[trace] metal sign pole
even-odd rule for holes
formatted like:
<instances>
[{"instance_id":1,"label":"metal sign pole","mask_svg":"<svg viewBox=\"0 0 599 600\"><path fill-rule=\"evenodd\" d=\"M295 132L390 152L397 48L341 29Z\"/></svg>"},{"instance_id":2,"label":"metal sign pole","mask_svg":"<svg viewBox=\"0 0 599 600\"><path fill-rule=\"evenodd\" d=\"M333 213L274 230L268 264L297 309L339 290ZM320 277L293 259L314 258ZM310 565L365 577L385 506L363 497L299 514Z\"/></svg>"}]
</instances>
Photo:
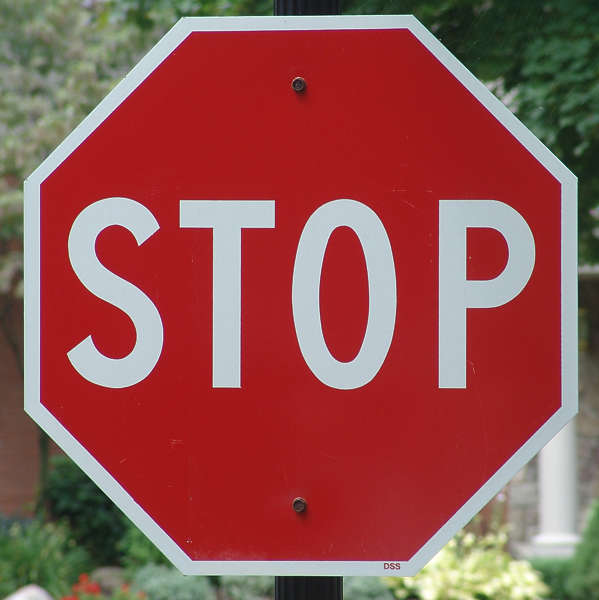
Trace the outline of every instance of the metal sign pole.
<instances>
[{"instance_id":1,"label":"metal sign pole","mask_svg":"<svg viewBox=\"0 0 599 600\"><path fill-rule=\"evenodd\" d=\"M343 600L343 577L330 576L276 576L275 581L275 600ZM289 15L328 15L339 14L339 0L274 0L274 14L278 16ZM303 92L304 83L298 76L292 85L297 92Z\"/></svg>"},{"instance_id":2,"label":"metal sign pole","mask_svg":"<svg viewBox=\"0 0 599 600\"><path fill-rule=\"evenodd\" d=\"M311 577L305 576L279 576L275 578L275 600L343 600L343 577L315 576Z\"/></svg>"},{"instance_id":3,"label":"metal sign pole","mask_svg":"<svg viewBox=\"0 0 599 600\"><path fill-rule=\"evenodd\" d=\"M274 14L279 16L290 15L328 15L339 14L339 0L274 0Z\"/></svg>"}]
</instances>

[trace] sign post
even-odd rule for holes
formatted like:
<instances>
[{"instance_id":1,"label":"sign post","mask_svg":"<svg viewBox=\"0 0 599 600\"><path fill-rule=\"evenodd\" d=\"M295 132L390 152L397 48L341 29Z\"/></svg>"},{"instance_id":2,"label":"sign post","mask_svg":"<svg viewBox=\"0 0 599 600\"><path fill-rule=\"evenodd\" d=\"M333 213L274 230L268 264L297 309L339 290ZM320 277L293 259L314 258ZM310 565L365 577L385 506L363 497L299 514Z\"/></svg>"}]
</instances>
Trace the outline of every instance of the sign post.
<instances>
[{"instance_id":1,"label":"sign post","mask_svg":"<svg viewBox=\"0 0 599 600\"><path fill-rule=\"evenodd\" d=\"M275 600L343 600L343 577L276 576L275 581ZM297 15L334 15L339 13L339 0L274 0L274 16ZM292 80L292 86L297 93L304 93L306 84L305 79L299 75Z\"/></svg>"},{"instance_id":2,"label":"sign post","mask_svg":"<svg viewBox=\"0 0 599 600\"><path fill-rule=\"evenodd\" d=\"M576 178L412 16L283 16L264 18L183 18L25 182L25 409L177 567L187 575L253 574L282 576L413 575L515 475L577 412L577 333Z\"/></svg>"}]
</instances>

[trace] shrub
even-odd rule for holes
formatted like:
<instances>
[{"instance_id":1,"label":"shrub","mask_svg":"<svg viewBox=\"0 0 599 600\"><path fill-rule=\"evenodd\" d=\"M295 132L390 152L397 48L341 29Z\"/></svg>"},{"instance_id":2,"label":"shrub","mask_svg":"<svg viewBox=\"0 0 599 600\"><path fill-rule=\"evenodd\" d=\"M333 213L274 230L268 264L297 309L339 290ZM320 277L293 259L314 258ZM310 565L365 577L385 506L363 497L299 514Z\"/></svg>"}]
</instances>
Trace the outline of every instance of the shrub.
<instances>
[{"instance_id":1,"label":"shrub","mask_svg":"<svg viewBox=\"0 0 599 600\"><path fill-rule=\"evenodd\" d=\"M0 536L6 536L9 530L14 524L18 524L23 527L25 527L31 523L32 519L27 517L16 517L0 515Z\"/></svg>"},{"instance_id":2,"label":"shrub","mask_svg":"<svg viewBox=\"0 0 599 600\"><path fill-rule=\"evenodd\" d=\"M572 560L568 558L535 558L530 561L533 568L540 573L543 581L550 589L549 596L554 600L572 600L571 596L567 593L566 585L572 569Z\"/></svg>"},{"instance_id":3,"label":"shrub","mask_svg":"<svg viewBox=\"0 0 599 600\"><path fill-rule=\"evenodd\" d=\"M143 533L131 522L127 520L127 523L124 534L117 544L117 548L121 556L121 563L130 573L148 564L163 565L170 565L169 561Z\"/></svg>"},{"instance_id":4,"label":"shrub","mask_svg":"<svg viewBox=\"0 0 599 600\"><path fill-rule=\"evenodd\" d=\"M52 518L67 520L78 543L86 548L96 564L113 564L120 561L117 544L125 527L126 520L120 511L96 485L67 456L54 456L52 460L52 468L48 475L47 485L43 493L43 497Z\"/></svg>"},{"instance_id":5,"label":"shrub","mask_svg":"<svg viewBox=\"0 0 599 600\"><path fill-rule=\"evenodd\" d=\"M546 594L549 590L527 561L515 561L504 549L508 536L504 533L491 533L479 538L471 533L461 532L448 543L416 576L393 579L386 577L386 581L398 599L418 598L424 600L535 600Z\"/></svg>"},{"instance_id":6,"label":"shrub","mask_svg":"<svg viewBox=\"0 0 599 600\"><path fill-rule=\"evenodd\" d=\"M593 504L588 522L581 541L576 548L572 563L571 573L566 583L566 590L573 600L599 600L599 500Z\"/></svg>"},{"instance_id":7,"label":"shrub","mask_svg":"<svg viewBox=\"0 0 599 600\"><path fill-rule=\"evenodd\" d=\"M101 585L97 582L92 580L86 573L81 573L76 583L71 586L71 594L67 596L63 596L60 600L105 600L108 598L111 600L146 600L146 595L142 592L134 592L129 585L124 584L119 588L113 591L111 595L109 596L102 592Z\"/></svg>"},{"instance_id":8,"label":"shrub","mask_svg":"<svg viewBox=\"0 0 599 600\"><path fill-rule=\"evenodd\" d=\"M133 589L143 591L147 596L148 600L216 600L215 592L206 577L190 576L185 576L179 573L176 569L162 565L149 565L137 571L132 583Z\"/></svg>"},{"instance_id":9,"label":"shrub","mask_svg":"<svg viewBox=\"0 0 599 600\"><path fill-rule=\"evenodd\" d=\"M225 597L231 600L267 600L274 597L274 577L260 576L223 576L220 581Z\"/></svg>"},{"instance_id":10,"label":"shrub","mask_svg":"<svg viewBox=\"0 0 599 600\"><path fill-rule=\"evenodd\" d=\"M343 584L343 596L344 600L393 600L393 595L391 591L381 578L373 577L357 577L352 576L344 578Z\"/></svg>"},{"instance_id":11,"label":"shrub","mask_svg":"<svg viewBox=\"0 0 599 600\"><path fill-rule=\"evenodd\" d=\"M68 584L75 579L77 575L89 567L89 555L82 547L77 546L66 525L53 523L43 523L37 519L27 524L15 522L6 530L0 532L0 597L5 597L20 587L29 584L36 584L44 588L54 597L58 597L68 591Z\"/></svg>"}]
</instances>

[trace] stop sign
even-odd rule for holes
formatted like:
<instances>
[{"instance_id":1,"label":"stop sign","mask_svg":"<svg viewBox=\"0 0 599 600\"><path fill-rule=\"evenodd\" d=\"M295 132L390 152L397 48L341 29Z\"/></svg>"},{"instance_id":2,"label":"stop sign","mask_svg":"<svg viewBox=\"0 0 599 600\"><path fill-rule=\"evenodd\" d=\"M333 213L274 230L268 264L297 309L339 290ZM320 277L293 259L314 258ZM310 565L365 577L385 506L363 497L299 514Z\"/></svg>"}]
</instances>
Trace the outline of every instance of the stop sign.
<instances>
[{"instance_id":1,"label":"stop sign","mask_svg":"<svg viewBox=\"0 0 599 600\"><path fill-rule=\"evenodd\" d=\"M576 178L413 17L312 17L296 18L182 19L26 182L26 410L183 572L190 574L414 574L576 413Z\"/></svg>"}]
</instances>

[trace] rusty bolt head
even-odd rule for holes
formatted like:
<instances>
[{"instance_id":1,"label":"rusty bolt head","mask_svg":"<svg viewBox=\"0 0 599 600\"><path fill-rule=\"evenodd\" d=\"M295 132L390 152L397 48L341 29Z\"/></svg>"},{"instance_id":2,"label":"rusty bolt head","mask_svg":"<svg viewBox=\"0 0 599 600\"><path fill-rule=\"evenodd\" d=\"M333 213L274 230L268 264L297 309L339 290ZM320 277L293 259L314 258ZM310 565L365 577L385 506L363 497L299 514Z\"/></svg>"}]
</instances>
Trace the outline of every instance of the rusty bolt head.
<instances>
[{"instance_id":1,"label":"rusty bolt head","mask_svg":"<svg viewBox=\"0 0 599 600\"><path fill-rule=\"evenodd\" d=\"M307 503L305 499L300 497L296 497L293 501L292 504L293 510L297 513L301 513L305 511L307 507Z\"/></svg>"},{"instance_id":2,"label":"rusty bolt head","mask_svg":"<svg viewBox=\"0 0 599 600\"><path fill-rule=\"evenodd\" d=\"M301 93L305 91L307 85L305 80L303 77L297 76L292 81L291 85L294 91L298 93Z\"/></svg>"}]
</instances>

